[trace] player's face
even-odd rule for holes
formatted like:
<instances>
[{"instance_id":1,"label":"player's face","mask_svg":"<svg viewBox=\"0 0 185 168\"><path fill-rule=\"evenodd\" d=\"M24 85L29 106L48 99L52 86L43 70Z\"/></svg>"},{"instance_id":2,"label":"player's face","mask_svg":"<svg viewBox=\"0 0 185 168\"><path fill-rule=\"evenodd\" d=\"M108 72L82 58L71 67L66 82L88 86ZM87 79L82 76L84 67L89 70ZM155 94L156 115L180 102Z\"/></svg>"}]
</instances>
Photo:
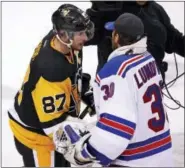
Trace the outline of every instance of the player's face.
<instances>
[{"instance_id":1,"label":"player's face","mask_svg":"<svg viewBox=\"0 0 185 168\"><path fill-rule=\"evenodd\" d=\"M112 48L113 50L117 48L118 48L119 45L118 40L119 36L118 35L114 30L112 33Z\"/></svg>"},{"instance_id":2,"label":"player's face","mask_svg":"<svg viewBox=\"0 0 185 168\"><path fill-rule=\"evenodd\" d=\"M85 31L81 31L79 32L75 32L74 34L72 48L73 46L73 49L80 51L83 47L86 41L87 43L88 39L88 38Z\"/></svg>"}]
</instances>

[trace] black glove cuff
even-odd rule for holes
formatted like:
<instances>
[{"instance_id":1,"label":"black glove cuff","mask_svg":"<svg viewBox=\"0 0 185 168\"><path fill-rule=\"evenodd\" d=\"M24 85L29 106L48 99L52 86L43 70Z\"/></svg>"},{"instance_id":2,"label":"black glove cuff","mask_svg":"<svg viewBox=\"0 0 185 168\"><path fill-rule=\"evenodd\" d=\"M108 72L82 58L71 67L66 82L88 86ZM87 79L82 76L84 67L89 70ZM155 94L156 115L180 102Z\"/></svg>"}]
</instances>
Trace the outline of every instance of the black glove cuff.
<instances>
[{"instance_id":1,"label":"black glove cuff","mask_svg":"<svg viewBox=\"0 0 185 168\"><path fill-rule=\"evenodd\" d=\"M90 82L91 78L90 74L86 73L82 73L82 90L81 95L83 96L90 88Z\"/></svg>"}]
</instances>

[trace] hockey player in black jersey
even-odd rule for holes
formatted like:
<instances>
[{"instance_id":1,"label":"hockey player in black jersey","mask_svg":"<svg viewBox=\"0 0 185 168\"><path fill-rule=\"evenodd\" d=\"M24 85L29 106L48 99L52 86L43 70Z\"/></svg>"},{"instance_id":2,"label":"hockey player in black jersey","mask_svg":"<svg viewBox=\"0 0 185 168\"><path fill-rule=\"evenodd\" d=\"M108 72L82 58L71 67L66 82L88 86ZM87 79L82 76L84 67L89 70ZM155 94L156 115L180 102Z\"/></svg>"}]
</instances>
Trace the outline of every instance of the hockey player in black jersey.
<instances>
[{"instance_id":1,"label":"hockey player in black jersey","mask_svg":"<svg viewBox=\"0 0 185 168\"><path fill-rule=\"evenodd\" d=\"M74 117L78 117L80 110L81 93L82 85L81 87L82 73L82 56L81 51L84 44L93 37L94 27L93 23L89 19L88 15L74 5L64 4L55 11L52 16L53 29L44 37L35 50L26 73L24 80L20 89L15 96L14 106L8 111L9 117L9 123L14 136L16 148L23 158L24 166L29 167L69 167L70 165L63 157L63 156L55 151L52 138L54 130L65 120L70 118L70 116ZM84 95L81 96L85 99Z\"/></svg>"}]
</instances>

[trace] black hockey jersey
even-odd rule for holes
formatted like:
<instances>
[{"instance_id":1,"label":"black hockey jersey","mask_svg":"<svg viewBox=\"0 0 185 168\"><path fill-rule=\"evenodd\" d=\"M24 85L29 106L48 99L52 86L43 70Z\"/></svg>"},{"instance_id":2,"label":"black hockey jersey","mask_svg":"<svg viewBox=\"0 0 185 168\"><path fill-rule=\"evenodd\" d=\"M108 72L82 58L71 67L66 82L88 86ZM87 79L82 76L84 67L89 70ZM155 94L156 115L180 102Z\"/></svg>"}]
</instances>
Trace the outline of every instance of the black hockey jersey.
<instances>
[{"instance_id":1,"label":"black hockey jersey","mask_svg":"<svg viewBox=\"0 0 185 168\"><path fill-rule=\"evenodd\" d=\"M53 42L55 37L52 30L39 44L35 50L26 73L21 89L18 92L15 97L14 110L9 110L10 124L11 128L16 138L24 144L30 147L30 142L26 141L31 137L35 137L32 135L37 135L37 139L43 137L47 142L52 144L46 135L52 137L53 130L69 115L74 116L78 116L80 109L81 76L82 72L82 57L81 52L73 51L67 55L65 55L56 50Z\"/></svg>"}]
</instances>

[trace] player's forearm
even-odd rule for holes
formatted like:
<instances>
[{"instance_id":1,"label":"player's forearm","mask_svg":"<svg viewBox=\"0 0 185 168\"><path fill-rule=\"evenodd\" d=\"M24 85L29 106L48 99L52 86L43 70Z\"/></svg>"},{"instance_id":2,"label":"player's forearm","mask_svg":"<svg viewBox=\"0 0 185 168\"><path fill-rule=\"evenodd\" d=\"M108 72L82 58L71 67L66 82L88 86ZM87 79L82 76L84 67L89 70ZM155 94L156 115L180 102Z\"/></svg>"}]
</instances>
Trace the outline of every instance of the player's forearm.
<instances>
[{"instance_id":1,"label":"player's forearm","mask_svg":"<svg viewBox=\"0 0 185 168\"><path fill-rule=\"evenodd\" d=\"M101 116L95 127L92 128L90 134L91 132L91 136L88 142L87 147L88 151L94 156L95 156L97 160L99 160L101 164L106 166L119 156L126 148L129 142L133 135L135 128L135 123L129 121L109 114L105 114L104 116Z\"/></svg>"}]
</instances>

